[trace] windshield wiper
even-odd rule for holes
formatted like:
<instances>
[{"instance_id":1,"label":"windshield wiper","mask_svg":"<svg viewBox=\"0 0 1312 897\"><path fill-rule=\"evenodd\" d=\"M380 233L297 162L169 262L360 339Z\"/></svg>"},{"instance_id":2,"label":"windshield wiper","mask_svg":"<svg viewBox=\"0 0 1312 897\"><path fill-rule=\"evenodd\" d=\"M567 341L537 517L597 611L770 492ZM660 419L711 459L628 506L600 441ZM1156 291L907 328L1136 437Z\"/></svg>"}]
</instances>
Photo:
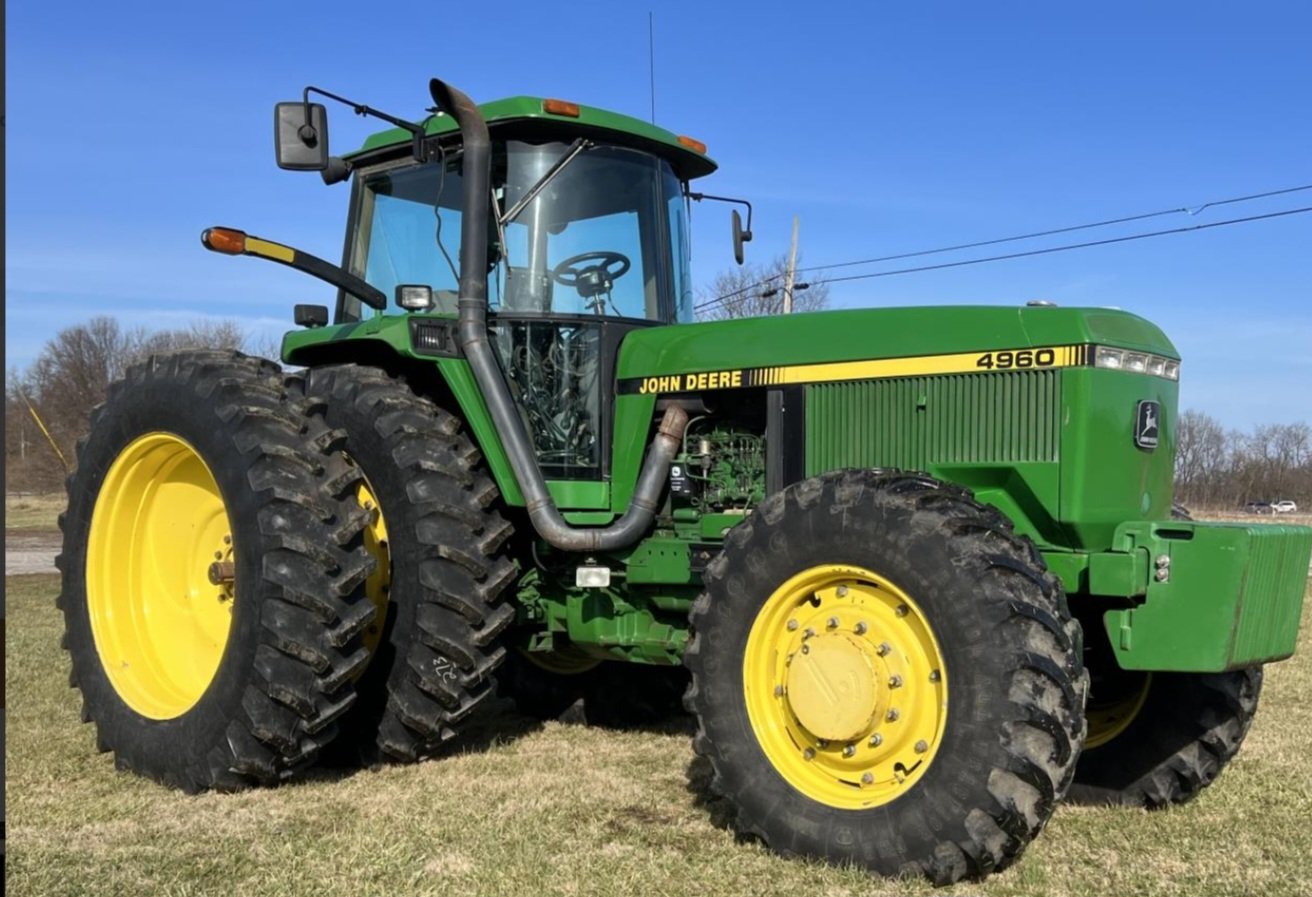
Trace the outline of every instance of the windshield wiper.
<instances>
[{"instance_id":1,"label":"windshield wiper","mask_svg":"<svg viewBox=\"0 0 1312 897\"><path fill-rule=\"evenodd\" d=\"M498 226L503 227L517 217L529 203L533 201L578 155L594 146L592 142L583 138L579 138L571 144L566 152L519 201L514 204L505 214L498 219Z\"/></svg>"}]
</instances>

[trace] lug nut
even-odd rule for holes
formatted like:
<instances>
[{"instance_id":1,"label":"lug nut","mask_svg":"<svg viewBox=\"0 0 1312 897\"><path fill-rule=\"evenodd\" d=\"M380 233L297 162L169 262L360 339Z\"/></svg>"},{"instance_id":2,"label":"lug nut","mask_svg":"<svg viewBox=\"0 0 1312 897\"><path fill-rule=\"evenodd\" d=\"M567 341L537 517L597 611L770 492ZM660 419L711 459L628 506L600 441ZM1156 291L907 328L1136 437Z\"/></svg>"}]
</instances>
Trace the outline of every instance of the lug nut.
<instances>
[{"instance_id":1,"label":"lug nut","mask_svg":"<svg viewBox=\"0 0 1312 897\"><path fill-rule=\"evenodd\" d=\"M809 652L809 646L807 645L803 645L800 650L801 650L801 653L806 654L810 653Z\"/></svg>"},{"instance_id":2,"label":"lug nut","mask_svg":"<svg viewBox=\"0 0 1312 897\"><path fill-rule=\"evenodd\" d=\"M909 611L908 605L904 604L899 604L896 609L895 612L898 617L903 617L907 615Z\"/></svg>"},{"instance_id":3,"label":"lug nut","mask_svg":"<svg viewBox=\"0 0 1312 897\"><path fill-rule=\"evenodd\" d=\"M885 656L891 652L891 647L886 641L878 645L877 652L879 656Z\"/></svg>"},{"instance_id":4,"label":"lug nut","mask_svg":"<svg viewBox=\"0 0 1312 897\"><path fill-rule=\"evenodd\" d=\"M797 620L789 620L786 625L786 628L790 631L794 631L799 628L799 624Z\"/></svg>"},{"instance_id":5,"label":"lug nut","mask_svg":"<svg viewBox=\"0 0 1312 897\"><path fill-rule=\"evenodd\" d=\"M873 774L869 772L865 772L862 776L861 780L863 784L868 785L872 784L874 780Z\"/></svg>"},{"instance_id":6,"label":"lug nut","mask_svg":"<svg viewBox=\"0 0 1312 897\"><path fill-rule=\"evenodd\" d=\"M804 639L808 639L815 636L815 629L809 627L804 630L803 635Z\"/></svg>"},{"instance_id":7,"label":"lug nut","mask_svg":"<svg viewBox=\"0 0 1312 897\"><path fill-rule=\"evenodd\" d=\"M918 740L914 746L916 753L924 753L928 750L928 746L927 742L923 740Z\"/></svg>"},{"instance_id":8,"label":"lug nut","mask_svg":"<svg viewBox=\"0 0 1312 897\"><path fill-rule=\"evenodd\" d=\"M838 597L846 597L849 591L848 586L844 585L839 585L836 591Z\"/></svg>"},{"instance_id":9,"label":"lug nut","mask_svg":"<svg viewBox=\"0 0 1312 897\"><path fill-rule=\"evenodd\" d=\"M804 758L809 761L813 759L815 755L815 751L813 748L807 747L803 753Z\"/></svg>"},{"instance_id":10,"label":"lug nut","mask_svg":"<svg viewBox=\"0 0 1312 897\"><path fill-rule=\"evenodd\" d=\"M868 628L867 624L863 621L856 623L854 628L854 632L858 635L863 635L867 632Z\"/></svg>"},{"instance_id":11,"label":"lug nut","mask_svg":"<svg viewBox=\"0 0 1312 897\"><path fill-rule=\"evenodd\" d=\"M839 623L839 619L835 616L831 616L827 621L827 627L830 629L834 629L838 627Z\"/></svg>"},{"instance_id":12,"label":"lug nut","mask_svg":"<svg viewBox=\"0 0 1312 897\"><path fill-rule=\"evenodd\" d=\"M896 721L899 717L899 712L896 708L892 708L887 711L886 718L887 722L892 722Z\"/></svg>"},{"instance_id":13,"label":"lug nut","mask_svg":"<svg viewBox=\"0 0 1312 897\"><path fill-rule=\"evenodd\" d=\"M856 749L853 744L849 744L844 747L843 752L843 756L849 758L855 755Z\"/></svg>"},{"instance_id":14,"label":"lug nut","mask_svg":"<svg viewBox=\"0 0 1312 897\"><path fill-rule=\"evenodd\" d=\"M783 685L776 685L774 689L774 695L777 697L782 697L785 692Z\"/></svg>"},{"instance_id":15,"label":"lug nut","mask_svg":"<svg viewBox=\"0 0 1312 897\"><path fill-rule=\"evenodd\" d=\"M870 747L877 747L881 745L883 740L881 733L875 733L870 738L868 743Z\"/></svg>"},{"instance_id":16,"label":"lug nut","mask_svg":"<svg viewBox=\"0 0 1312 897\"><path fill-rule=\"evenodd\" d=\"M228 545L232 543L232 538L230 534L223 537L223 544Z\"/></svg>"},{"instance_id":17,"label":"lug nut","mask_svg":"<svg viewBox=\"0 0 1312 897\"><path fill-rule=\"evenodd\" d=\"M941 674L939 670L932 670L929 675L929 682L939 682L941 679Z\"/></svg>"},{"instance_id":18,"label":"lug nut","mask_svg":"<svg viewBox=\"0 0 1312 897\"><path fill-rule=\"evenodd\" d=\"M900 688L903 683L902 676L895 674L890 677L888 684L890 688Z\"/></svg>"}]
</instances>

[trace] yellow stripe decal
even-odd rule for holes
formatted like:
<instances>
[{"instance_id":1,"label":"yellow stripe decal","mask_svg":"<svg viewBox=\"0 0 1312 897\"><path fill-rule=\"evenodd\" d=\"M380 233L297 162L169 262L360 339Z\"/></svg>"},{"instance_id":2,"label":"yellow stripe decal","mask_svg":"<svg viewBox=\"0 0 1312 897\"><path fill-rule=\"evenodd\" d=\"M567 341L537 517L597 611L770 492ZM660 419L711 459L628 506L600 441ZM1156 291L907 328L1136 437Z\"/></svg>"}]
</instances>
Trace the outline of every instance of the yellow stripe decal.
<instances>
[{"instance_id":1,"label":"yellow stripe decal","mask_svg":"<svg viewBox=\"0 0 1312 897\"><path fill-rule=\"evenodd\" d=\"M245 244L245 251L249 254L259 255L289 264L293 262L295 250L290 247L253 237L247 237Z\"/></svg>"},{"instance_id":2,"label":"yellow stripe decal","mask_svg":"<svg viewBox=\"0 0 1312 897\"><path fill-rule=\"evenodd\" d=\"M759 368L736 369L630 378L619 381L620 394L671 393L710 390L918 376L1050 369L1091 365L1093 356L1092 345L1075 344L972 352Z\"/></svg>"}]
</instances>

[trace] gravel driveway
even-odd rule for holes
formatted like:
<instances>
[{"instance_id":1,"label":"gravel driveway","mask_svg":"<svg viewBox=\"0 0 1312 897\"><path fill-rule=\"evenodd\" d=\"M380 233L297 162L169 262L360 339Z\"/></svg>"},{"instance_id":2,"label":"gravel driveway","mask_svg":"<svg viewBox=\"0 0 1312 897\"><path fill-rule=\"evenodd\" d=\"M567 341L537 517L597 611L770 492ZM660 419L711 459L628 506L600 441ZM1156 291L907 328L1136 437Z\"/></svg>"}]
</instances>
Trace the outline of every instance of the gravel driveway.
<instances>
[{"instance_id":1,"label":"gravel driveway","mask_svg":"<svg viewBox=\"0 0 1312 897\"><path fill-rule=\"evenodd\" d=\"M5 575L52 573L58 572L54 565L54 559L61 546L61 534L54 530L5 530Z\"/></svg>"}]
</instances>

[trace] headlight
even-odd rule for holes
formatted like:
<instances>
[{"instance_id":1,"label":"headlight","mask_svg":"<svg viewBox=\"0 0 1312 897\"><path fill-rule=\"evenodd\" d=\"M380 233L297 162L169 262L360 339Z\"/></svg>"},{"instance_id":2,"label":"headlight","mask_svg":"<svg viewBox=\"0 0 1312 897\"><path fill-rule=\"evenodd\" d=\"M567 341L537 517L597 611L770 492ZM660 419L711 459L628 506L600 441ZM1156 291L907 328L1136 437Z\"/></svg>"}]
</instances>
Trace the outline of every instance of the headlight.
<instances>
[{"instance_id":1,"label":"headlight","mask_svg":"<svg viewBox=\"0 0 1312 897\"><path fill-rule=\"evenodd\" d=\"M1095 366L1102 369L1122 370L1175 380L1179 379L1180 362L1163 356L1103 346L1098 346L1095 355Z\"/></svg>"}]
</instances>

